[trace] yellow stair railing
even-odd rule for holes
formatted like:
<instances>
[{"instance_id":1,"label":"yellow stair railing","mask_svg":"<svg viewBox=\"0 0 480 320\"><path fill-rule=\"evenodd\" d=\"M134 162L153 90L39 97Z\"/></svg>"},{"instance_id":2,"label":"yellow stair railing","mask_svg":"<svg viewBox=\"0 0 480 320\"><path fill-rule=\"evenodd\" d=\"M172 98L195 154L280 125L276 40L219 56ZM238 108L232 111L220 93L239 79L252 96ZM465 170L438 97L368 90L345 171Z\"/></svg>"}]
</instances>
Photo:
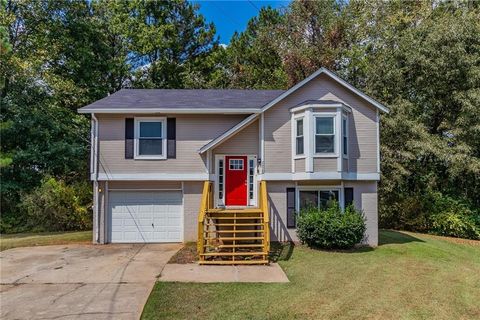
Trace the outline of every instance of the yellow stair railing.
<instances>
[{"instance_id":1,"label":"yellow stair railing","mask_svg":"<svg viewBox=\"0 0 480 320\"><path fill-rule=\"evenodd\" d=\"M200 254L204 252L204 238L205 218L207 211L212 208L213 199L212 196L212 181L205 181L204 183L201 202L198 218L198 233L197 248L197 252Z\"/></svg>"},{"instance_id":2,"label":"yellow stair railing","mask_svg":"<svg viewBox=\"0 0 480 320\"><path fill-rule=\"evenodd\" d=\"M267 256L268 255L270 250L270 238L269 215L268 201L267 192L267 185L266 181L262 180L260 183L260 207L263 213L263 219L264 227L263 225L264 233L264 252Z\"/></svg>"}]
</instances>

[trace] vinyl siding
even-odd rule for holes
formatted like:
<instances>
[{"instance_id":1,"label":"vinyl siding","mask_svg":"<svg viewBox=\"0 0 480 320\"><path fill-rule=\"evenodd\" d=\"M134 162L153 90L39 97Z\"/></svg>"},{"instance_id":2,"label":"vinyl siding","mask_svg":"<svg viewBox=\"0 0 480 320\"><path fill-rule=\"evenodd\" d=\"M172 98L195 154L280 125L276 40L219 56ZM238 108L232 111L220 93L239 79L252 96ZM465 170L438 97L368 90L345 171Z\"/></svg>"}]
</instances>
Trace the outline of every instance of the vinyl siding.
<instances>
[{"instance_id":1,"label":"vinyl siding","mask_svg":"<svg viewBox=\"0 0 480 320\"><path fill-rule=\"evenodd\" d=\"M218 154L253 155L257 155L259 150L259 121L257 120L239 132L229 139L225 141L214 149L212 153L214 154Z\"/></svg>"},{"instance_id":2,"label":"vinyl siding","mask_svg":"<svg viewBox=\"0 0 480 320\"><path fill-rule=\"evenodd\" d=\"M356 208L362 210L366 219L366 228L367 226L365 237L363 243L373 246L378 246L378 202L377 183L374 181L359 181L357 182L345 182L345 187L354 187L354 204Z\"/></svg>"},{"instance_id":3,"label":"vinyl siding","mask_svg":"<svg viewBox=\"0 0 480 320\"><path fill-rule=\"evenodd\" d=\"M296 159L294 160L295 166L295 172L305 172L305 160L304 158L302 159Z\"/></svg>"},{"instance_id":4,"label":"vinyl siding","mask_svg":"<svg viewBox=\"0 0 480 320\"><path fill-rule=\"evenodd\" d=\"M203 182L184 182L184 242L193 242L197 241L198 234L197 233L197 222L203 188Z\"/></svg>"},{"instance_id":5,"label":"vinyl siding","mask_svg":"<svg viewBox=\"0 0 480 320\"><path fill-rule=\"evenodd\" d=\"M217 137L241 121L246 116L240 115L176 115L176 159L156 160L145 160L125 159L125 118L130 118L134 116L126 115L110 115L105 114L97 116L99 120L99 142L100 160L99 171L109 173L173 173L177 172L182 173L205 173L205 156L201 156L198 152L198 149L213 139Z\"/></svg>"},{"instance_id":6,"label":"vinyl siding","mask_svg":"<svg viewBox=\"0 0 480 320\"><path fill-rule=\"evenodd\" d=\"M337 172L337 158L313 158L313 164L314 172Z\"/></svg>"},{"instance_id":7,"label":"vinyl siding","mask_svg":"<svg viewBox=\"0 0 480 320\"><path fill-rule=\"evenodd\" d=\"M352 108L352 113L349 117L349 170L361 173L371 173L377 171L376 154L376 108L325 75L321 75L307 84L265 112L264 121L264 128L265 150L264 161L265 173L291 172L291 126L290 121L291 115L288 109L306 100L332 100L345 103Z\"/></svg>"},{"instance_id":8,"label":"vinyl siding","mask_svg":"<svg viewBox=\"0 0 480 320\"><path fill-rule=\"evenodd\" d=\"M298 241L295 229L290 229L286 227L286 215L287 209L286 188L295 187L294 182L282 181L271 181L267 183L267 188L269 201L270 217L271 241Z\"/></svg>"}]
</instances>

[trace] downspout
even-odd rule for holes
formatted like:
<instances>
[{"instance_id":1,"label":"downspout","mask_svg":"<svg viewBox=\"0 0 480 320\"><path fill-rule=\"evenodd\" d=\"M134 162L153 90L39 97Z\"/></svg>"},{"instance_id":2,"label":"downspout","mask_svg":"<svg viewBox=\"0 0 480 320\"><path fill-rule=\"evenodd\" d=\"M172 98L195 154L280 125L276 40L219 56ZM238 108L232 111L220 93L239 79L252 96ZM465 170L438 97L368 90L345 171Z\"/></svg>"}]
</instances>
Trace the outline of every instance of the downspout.
<instances>
[{"instance_id":1,"label":"downspout","mask_svg":"<svg viewBox=\"0 0 480 320\"><path fill-rule=\"evenodd\" d=\"M96 222L95 225L95 243L99 243L99 225L100 221L99 212L99 206L98 183L98 151L97 153L98 147L98 120L93 112L92 114L92 120L91 133L92 139L91 144L92 148L91 157L91 168L93 168L92 176L94 183L93 182L94 188L94 218Z\"/></svg>"}]
</instances>

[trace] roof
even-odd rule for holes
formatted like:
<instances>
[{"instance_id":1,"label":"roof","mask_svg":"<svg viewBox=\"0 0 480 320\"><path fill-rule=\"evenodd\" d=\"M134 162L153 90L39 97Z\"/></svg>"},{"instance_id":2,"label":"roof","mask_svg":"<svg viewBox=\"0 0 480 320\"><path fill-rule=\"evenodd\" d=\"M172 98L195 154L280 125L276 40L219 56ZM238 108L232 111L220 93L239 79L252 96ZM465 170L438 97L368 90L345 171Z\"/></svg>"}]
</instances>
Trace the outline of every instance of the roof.
<instances>
[{"instance_id":1,"label":"roof","mask_svg":"<svg viewBox=\"0 0 480 320\"><path fill-rule=\"evenodd\" d=\"M256 113L260 112L261 108L284 92L284 90L253 90L231 89L122 89L104 98L84 107L79 109L79 113L117 113L121 112L134 113L165 112L180 112L191 113L200 112L204 113L209 111L213 113Z\"/></svg>"}]
</instances>

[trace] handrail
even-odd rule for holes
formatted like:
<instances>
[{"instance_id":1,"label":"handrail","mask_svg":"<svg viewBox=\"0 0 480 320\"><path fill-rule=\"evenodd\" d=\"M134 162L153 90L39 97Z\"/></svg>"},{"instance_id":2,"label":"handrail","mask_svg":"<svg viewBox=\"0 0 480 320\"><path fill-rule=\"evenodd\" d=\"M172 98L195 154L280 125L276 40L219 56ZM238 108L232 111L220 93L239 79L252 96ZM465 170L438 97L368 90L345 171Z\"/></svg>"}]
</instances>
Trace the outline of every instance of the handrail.
<instances>
[{"instance_id":1,"label":"handrail","mask_svg":"<svg viewBox=\"0 0 480 320\"><path fill-rule=\"evenodd\" d=\"M198 231L197 250L199 254L204 252L204 222L206 213L210 208L212 200L211 193L211 181L205 181L204 183L201 202L200 208L198 216Z\"/></svg>"},{"instance_id":2,"label":"handrail","mask_svg":"<svg viewBox=\"0 0 480 320\"><path fill-rule=\"evenodd\" d=\"M264 226L264 232L266 240L264 251L268 254L270 250L270 236L269 215L268 204L267 189L267 185L266 181L262 180L260 183L260 200L261 208L263 212Z\"/></svg>"}]
</instances>

